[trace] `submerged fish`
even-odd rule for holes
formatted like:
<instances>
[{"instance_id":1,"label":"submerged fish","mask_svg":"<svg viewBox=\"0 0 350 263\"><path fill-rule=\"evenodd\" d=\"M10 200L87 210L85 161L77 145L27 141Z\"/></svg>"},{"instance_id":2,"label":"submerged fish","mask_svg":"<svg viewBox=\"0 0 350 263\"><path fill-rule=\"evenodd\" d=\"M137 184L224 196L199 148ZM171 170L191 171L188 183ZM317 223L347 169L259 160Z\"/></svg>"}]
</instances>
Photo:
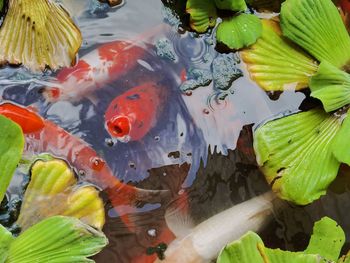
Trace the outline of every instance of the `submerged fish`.
<instances>
[{"instance_id":1,"label":"submerged fish","mask_svg":"<svg viewBox=\"0 0 350 263\"><path fill-rule=\"evenodd\" d=\"M129 71L136 66L137 62L144 54L145 50L139 46L123 41L117 41L105 44L104 44L82 57L74 67L62 69L57 75L58 87L49 87L44 89L44 95L48 101L52 102L58 100L63 100L78 101L95 90L103 87L107 83L115 80Z\"/></svg>"},{"instance_id":2,"label":"submerged fish","mask_svg":"<svg viewBox=\"0 0 350 263\"><path fill-rule=\"evenodd\" d=\"M350 13L350 0L341 0L340 3L340 5L342 9L345 13Z\"/></svg>"},{"instance_id":3,"label":"submerged fish","mask_svg":"<svg viewBox=\"0 0 350 263\"><path fill-rule=\"evenodd\" d=\"M26 144L25 148L26 152L32 154L49 153L56 157L64 159L82 176L88 181L96 185L108 195L109 200L118 213L122 220L132 229L132 225L124 211L129 206L133 207L140 202L159 202L159 200L168 196L168 191L156 191L139 189L133 186L122 183L115 177L107 163L85 142L79 138L74 136L48 120L44 120L41 116L30 110L10 103L5 103L0 105L0 114L1 114L11 119L22 127L26 140Z\"/></svg>"},{"instance_id":4,"label":"submerged fish","mask_svg":"<svg viewBox=\"0 0 350 263\"><path fill-rule=\"evenodd\" d=\"M156 262L171 263L207 263L216 258L223 247L230 242L239 238L248 231L257 231L263 227L268 221L272 213L273 205L272 201L276 198L272 192L269 192L237 205L218 214L212 217L192 228L190 219L180 215L177 210L169 211L166 216L166 220L169 227L178 237L169 246L165 252L165 259L161 261L156 259Z\"/></svg>"},{"instance_id":5,"label":"submerged fish","mask_svg":"<svg viewBox=\"0 0 350 263\"><path fill-rule=\"evenodd\" d=\"M130 41L116 41L104 44L95 49L83 56L75 66L69 68L65 68L60 71L57 76L57 83L43 89L43 94L47 101L52 102L59 100L80 101L83 97L87 97L94 101L91 93L118 79L127 73L135 67L146 53L146 49L139 44L150 39L165 28L165 25L160 25Z\"/></svg>"},{"instance_id":6,"label":"submerged fish","mask_svg":"<svg viewBox=\"0 0 350 263\"><path fill-rule=\"evenodd\" d=\"M166 92L164 87L160 86L154 82L147 82L135 87L118 96L111 102L106 111L105 116L105 126L111 136L123 141L133 141L142 139L156 123L158 116L163 104L162 102L166 99Z\"/></svg>"}]
</instances>

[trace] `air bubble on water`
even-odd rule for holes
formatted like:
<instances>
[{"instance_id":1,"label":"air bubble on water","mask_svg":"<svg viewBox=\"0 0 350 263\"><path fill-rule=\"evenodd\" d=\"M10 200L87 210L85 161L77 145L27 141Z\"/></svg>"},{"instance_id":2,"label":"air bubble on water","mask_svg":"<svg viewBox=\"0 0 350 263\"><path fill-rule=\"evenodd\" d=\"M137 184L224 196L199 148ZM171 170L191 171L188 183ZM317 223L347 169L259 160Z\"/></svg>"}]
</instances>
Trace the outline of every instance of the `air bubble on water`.
<instances>
[{"instance_id":1,"label":"air bubble on water","mask_svg":"<svg viewBox=\"0 0 350 263\"><path fill-rule=\"evenodd\" d=\"M207 115L211 112L207 109L203 109L203 113Z\"/></svg>"},{"instance_id":2,"label":"air bubble on water","mask_svg":"<svg viewBox=\"0 0 350 263\"><path fill-rule=\"evenodd\" d=\"M162 58L168 59L172 61L176 61L178 59L175 53L174 48L172 44L169 39L166 38L158 39L155 45L157 55Z\"/></svg>"},{"instance_id":3,"label":"air bubble on water","mask_svg":"<svg viewBox=\"0 0 350 263\"><path fill-rule=\"evenodd\" d=\"M105 141L106 145L110 147L114 146L114 141L110 138L106 138Z\"/></svg>"},{"instance_id":4,"label":"air bubble on water","mask_svg":"<svg viewBox=\"0 0 350 263\"><path fill-rule=\"evenodd\" d=\"M185 191L186 190L182 189L178 191L178 195L181 195L185 193Z\"/></svg>"},{"instance_id":5,"label":"air bubble on water","mask_svg":"<svg viewBox=\"0 0 350 263\"><path fill-rule=\"evenodd\" d=\"M172 26L179 27L181 23L181 22L178 15L174 12L171 8L167 7L164 6L162 9L162 14L164 18L164 21Z\"/></svg>"},{"instance_id":6,"label":"air bubble on water","mask_svg":"<svg viewBox=\"0 0 350 263\"><path fill-rule=\"evenodd\" d=\"M213 61L212 66L214 86L214 88L221 90L228 90L231 86L233 82L234 81L239 78L243 76L243 72L238 68L237 64L239 60L236 58L234 54L220 54L220 55L216 57Z\"/></svg>"},{"instance_id":7,"label":"air bubble on water","mask_svg":"<svg viewBox=\"0 0 350 263\"><path fill-rule=\"evenodd\" d=\"M156 141L160 141L160 136L155 136L154 139Z\"/></svg>"},{"instance_id":8,"label":"air bubble on water","mask_svg":"<svg viewBox=\"0 0 350 263\"><path fill-rule=\"evenodd\" d=\"M148 231L147 229L147 234L152 237L156 237L157 233L156 229L149 229Z\"/></svg>"},{"instance_id":9,"label":"air bubble on water","mask_svg":"<svg viewBox=\"0 0 350 263\"><path fill-rule=\"evenodd\" d=\"M133 162L129 162L128 164L130 168L131 168L136 170L136 164Z\"/></svg>"},{"instance_id":10,"label":"air bubble on water","mask_svg":"<svg viewBox=\"0 0 350 263\"><path fill-rule=\"evenodd\" d=\"M163 176L167 176L167 173L165 172L163 172Z\"/></svg>"},{"instance_id":11,"label":"air bubble on water","mask_svg":"<svg viewBox=\"0 0 350 263\"><path fill-rule=\"evenodd\" d=\"M80 176L84 176L85 175L85 171L83 170L79 170L78 173Z\"/></svg>"}]
</instances>

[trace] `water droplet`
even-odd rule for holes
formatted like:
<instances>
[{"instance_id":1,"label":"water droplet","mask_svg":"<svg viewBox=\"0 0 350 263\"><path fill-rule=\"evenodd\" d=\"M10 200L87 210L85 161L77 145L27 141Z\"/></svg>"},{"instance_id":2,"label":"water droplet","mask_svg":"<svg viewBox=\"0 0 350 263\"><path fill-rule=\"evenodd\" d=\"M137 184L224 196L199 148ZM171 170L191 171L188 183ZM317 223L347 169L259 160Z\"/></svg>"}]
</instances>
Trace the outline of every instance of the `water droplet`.
<instances>
[{"instance_id":1,"label":"water droplet","mask_svg":"<svg viewBox=\"0 0 350 263\"><path fill-rule=\"evenodd\" d=\"M148 235L152 237L156 237L157 233L156 229L149 229L147 232Z\"/></svg>"},{"instance_id":2,"label":"water droplet","mask_svg":"<svg viewBox=\"0 0 350 263\"><path fill-rule=\"evenodd\" d=\"M106 145L110 147L114 146L114 143L112 139L111 138L107 138L105 141Z\"/></svg>"},{"instance_id":3,"label":"water droplet","mask_svg":"<svg viewBox=\"0 0 350 263\"><path fill-rule=\"evenodd\" d=\"M193 94L191 90L188 90L185 92L186 96L191 96Z\"/></svg>"},{"instance_id":4,"label":"water droplet","mask_svg":"<svg viewBox=\"0 0 350 263\"><path fill-rule=\"evenodd\" d=\"M128 164L130 168L137 170L136 169L136 164L133 162L129 162L129 164Z\"/></svg>"}]
</instances>

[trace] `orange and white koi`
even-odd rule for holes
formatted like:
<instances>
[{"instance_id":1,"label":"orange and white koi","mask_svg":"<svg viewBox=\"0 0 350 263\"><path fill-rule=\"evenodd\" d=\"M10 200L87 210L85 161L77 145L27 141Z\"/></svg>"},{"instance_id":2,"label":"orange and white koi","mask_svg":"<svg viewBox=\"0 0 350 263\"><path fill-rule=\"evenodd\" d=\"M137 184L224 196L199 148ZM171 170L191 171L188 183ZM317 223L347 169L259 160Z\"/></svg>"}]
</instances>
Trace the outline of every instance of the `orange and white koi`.
<instances>
[{"instance_id":1,"label":"orange and white koi","mask_svg":"<svg viewBox=\"0 0 350 263\"><path fill-rule=\"evenodd\" d=\"M148 202L159 202L158 197L163 198L169 193L166 191L159 191L145 190L120 182L113 174L107 163L85 142L79 138L69 133L52 122L44 119L35 112L23 107L10 103L0 104L0 113L12 120L22 127L26 140L26 144L25 148L26 152L37 154L42 153L49 153L56 157L64 159L82 175L84 179L94 184L107 193L109 200L121 218L131 230L132 228L132 222L128 220L127 214L123 211L129 207L135 207L135 204L141 201Z\"/></svg>"},{"instance_id":2,"label":"orange and white koi","mask_svg":"<svg viewBox=\"0 0 350 263\"><path fill-rule=\"evenodd\" d=\"M150 81L130 89L124 93L118 96L111 102L106 111L105 116L105 126L111 136L121 141L133 141L142 139L149 131L149 130L155 126L158 116L161 111L163 103L167 98L165 88L160 86L154 82Z\"/></svg>"}]
</instances>

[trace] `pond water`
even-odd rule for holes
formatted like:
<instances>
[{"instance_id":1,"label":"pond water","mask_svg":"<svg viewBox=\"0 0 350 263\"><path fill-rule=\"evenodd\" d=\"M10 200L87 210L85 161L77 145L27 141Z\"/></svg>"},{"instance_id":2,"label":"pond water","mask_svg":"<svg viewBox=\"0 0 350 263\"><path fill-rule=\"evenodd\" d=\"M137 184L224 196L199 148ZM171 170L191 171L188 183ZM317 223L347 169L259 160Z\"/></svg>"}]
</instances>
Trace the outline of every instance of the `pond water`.
<instances>
[{"instance_id":1,"label":"pond water","mask_svg":"<svg viewBox=\"0 0 350 263\"><path fill-rule=\"evenodd\" d=\"M175 26L170 25L174 20L160 0L127 0L120 8L98 7L87 1L68 1L63 1L70 9L83 35L84 41L78 56L83 56L105 43L117 40L129 40L145 49L145 54L137 59L136 66L116 81L98 89L93 94L93 98L87 96L78 101L62 101L47 103L40 92L45 82L54 81L55 73L47 72L43 75L34 75L21 68L6 67L0 70L1 98L23 105L35 107L42 116L89 143L107 162L118 179L141 188L157 190L170 190L172 198L156 203L142 203L134 210L125 210L135 226L132 230L125 226L116 212L106 202L107 220L104 230L110 241L108 247L95 257L96 262L153 262L154 257L147 255L146 249L163 242L168 243L174 238L168 231L164 219L164 214L169 205L187 206L189 215L198 223L236 204L267 191L269 187L257 167L252 146L252 130L260 123L271 117L309 107L317 103L307 98L308 94L288 90L272 99L254 83L250 79L237 54L220 54L215 49L215 40L210 33L200 37L188 32L178 32ZM331 186L327 196L306 207L287 205L275 212L275 219L260 233L267 246L301 250L307 243L313 222L325 215L330 216L342 225L346 233L350 233L350 223L346 217L350 196L346 191L349 183L346 177L350 170L344 166L338 179ZM126 91L150 81L157 83L160 100L158 107L149 112L156 120L142 139L126 142L113 140L106 129L104 115L112 100ZM18 174L10 189L12 199L21 193L22 175ZM235 60L237 65L231 69L224 68L227 60ZM199 88L183 91L197 81ZM234 80L241 72L245 75ZM206 85L199 85L202 80ZM209 80L214 76L214 81Z\"/></svg>"}]
</instances>

